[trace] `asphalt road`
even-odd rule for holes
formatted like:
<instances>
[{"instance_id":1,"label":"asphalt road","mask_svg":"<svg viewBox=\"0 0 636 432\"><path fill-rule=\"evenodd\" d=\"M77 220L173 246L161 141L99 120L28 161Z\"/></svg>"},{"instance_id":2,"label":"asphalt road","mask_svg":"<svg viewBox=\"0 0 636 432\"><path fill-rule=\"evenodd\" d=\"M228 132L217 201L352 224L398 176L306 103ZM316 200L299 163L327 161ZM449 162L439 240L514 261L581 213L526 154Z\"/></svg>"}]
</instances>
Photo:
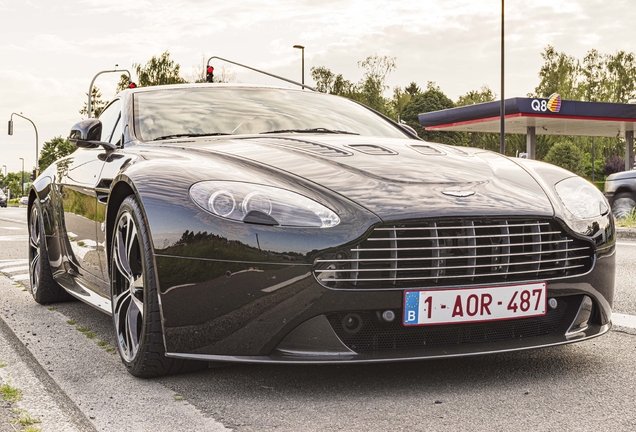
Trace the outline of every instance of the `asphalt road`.
<instances>
[{"instance_id":1,"label":"asphalt road","mask_svg":"<svg viewBox=\"0 0 636 432\"><path fill-rule=\"evenodd\" d=\"M26 230L24 209L0 209L0 269L6 276L0 276L0 361L0 384L8 382L24 391L19 407L42 419L41 430L173 431L178 430L297 431L401 430L416 431L462 430L483 431L560 430L630 431L636 429L636 328L636 290L633 282L636 278L636 241L620 240L617 253L618 267L614 312L621 314L609 334L586 342L553 348L469 358L377 365L321 366L283 366L237 365L153 380L138 380L128 375L117 356L98 344L115 347L111 318L79 302L56 304L54 310L36 304L24 289L28 284L26 265ZM0 432L4 425L0 403ZM84 335L89 331L96 336L91 340Z\"/></svg>"}]
</instances>

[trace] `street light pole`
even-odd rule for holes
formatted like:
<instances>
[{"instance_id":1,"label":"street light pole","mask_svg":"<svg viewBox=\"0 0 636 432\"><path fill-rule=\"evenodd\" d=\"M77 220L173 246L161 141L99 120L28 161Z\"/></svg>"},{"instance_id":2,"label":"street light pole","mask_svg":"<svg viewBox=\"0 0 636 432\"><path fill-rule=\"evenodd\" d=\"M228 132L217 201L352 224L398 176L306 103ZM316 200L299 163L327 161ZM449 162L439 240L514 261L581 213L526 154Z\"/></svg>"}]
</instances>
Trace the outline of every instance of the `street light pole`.
<instances>
[{"instance_id":1,"label":"street light pole","mask_svg":"<svg viewBox=\"0 0 636 432\"><path fill-rule=\"evenodd\" d=\"M504 57L504 0L502 0L501 3L501 91L500 114L500 153L505 155L505 108L504 85L505 82L504 77L504 64L505 66Z\"/></svg>"},{"instance_id":2,"label":"street light pole","mask_svg":"<svg viewBox=\"0 0 636 432\"><path fill-rule=\"evenodd\" d=\"M19 158L22 162L22 180L21 184L22 194L21 196L24 196L24 160L23 158Z\"/></svg>"},{"instance_id":3,"label":"street light pole","mask_svg":"<svg viewBox=\"0 0 636 432\"><path fill-rule=\"evenodd\" d=\"M35 148L36 152L35 157L35 166L36 174L39 175L39 169L38 171L39 162L38 133L37 128L32 120L20 114L16 113L12 113L10 119L8 123L8 135L13 135L13 115L20 117L30 122L33 126L35 130L36 144Z\"/></svg>"},{"instance_id":4,"label":"street light pole","mask_svg":"<svg viewBox=\"0 0 636 432\"><path fill-rule=\"evenodd\" d=\"M88 97L87 110L87 114L88 118L91 118L92 106L92 92L93 86L95 81L98 76L105 73L126 72L129 78L129 82L131 82L131 73L127 70L118 70L116 69L118 65L115 65L115 70L106 70L98 72L93 78L90 84L89 88Z\"/></svg>"},{"instance_id":5,"label":"street light pole","mask_svg":"<svg viewBox=\"0 0 636 432\"><path fill-rule=\"evenodd\" d=\"M7 174L7 169L6 165L3 165L4 171L5 171L4 173L5 178Z\"/></svg>"},{"instance_id":6,"label":"street light pole","mask_svg":"<svg viewBox=\"0 0 636 432\"><path fill-rule=\"evenodd\" d=\"M301 82L303 85L303 87L302 87L304 90L304 82L305 84L304 77L304 51L305 47L301 45L294 45L293 48L297 49L301 49L302 64L301 69Z\"/></svg>"}]
</instances>

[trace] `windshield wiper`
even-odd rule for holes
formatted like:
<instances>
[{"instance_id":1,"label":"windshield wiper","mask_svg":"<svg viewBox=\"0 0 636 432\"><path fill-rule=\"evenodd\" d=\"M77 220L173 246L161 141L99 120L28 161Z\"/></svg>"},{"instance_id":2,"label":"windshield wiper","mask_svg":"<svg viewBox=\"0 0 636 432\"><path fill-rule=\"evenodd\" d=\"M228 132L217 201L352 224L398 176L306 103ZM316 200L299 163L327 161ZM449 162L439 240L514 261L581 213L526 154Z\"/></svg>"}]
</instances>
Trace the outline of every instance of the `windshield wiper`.
<instances>
[{"instance_id":1,"label":"windshield wiper","mask_svg":"<svg viewBox=\"0 0 636 432\"><path fill-rule=\"evenodd\" d=\"M217 132L213 133L199 133L201 134L194 133L190 133L174 134L162 136L153 139L154 141L171 139L183 137L195 137L210 136L231 135L228 133L224 133Z\"/></svg>"},{"instance_id":2,"label":"windshield wiper","mask_svg":"<svg viewBox=\"0 0 636 432\"><path fill-rule=\"evenodd\" d=\"M359 135L359 133L341 130L334 130L320 127L320 128L296 129L287 129L275 130L260 132L262 134L285 133L323 133L342 134Z\"/></svg>"}]
</instances>

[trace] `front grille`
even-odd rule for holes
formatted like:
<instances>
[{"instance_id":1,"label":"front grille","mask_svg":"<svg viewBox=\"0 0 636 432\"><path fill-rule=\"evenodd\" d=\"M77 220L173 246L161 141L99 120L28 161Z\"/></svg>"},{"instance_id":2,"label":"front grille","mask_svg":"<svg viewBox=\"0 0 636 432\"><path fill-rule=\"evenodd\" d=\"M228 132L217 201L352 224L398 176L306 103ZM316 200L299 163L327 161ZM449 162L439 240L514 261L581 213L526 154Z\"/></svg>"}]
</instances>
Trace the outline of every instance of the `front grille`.
<instances>
[{"instance_id":1,"label":"front grille","mask_svg":"<svg viewBox=\"0 0 636 432\"><path fill-rule=\"evenodd\" d=\"M333 329L337 335L347 347L356 352L370 352L417 349L484 343L492 343L550 335L559 329L563 323L568 307L568 300L559 298L556 309L550 309L545 316L499 321L431 326L403 326L399 318L391 323L382 322L373 311L354 311L331 313L327 317ZM344 321L353 314L359 319L362 324L354 333L346 328ZM580 300L577 296L572 303L573 305L580 304Z\"/></svg>"},{"instance_id":2,"label":"front grille","mask_svg":"<svg viewBox=\"0 0 636 432\"><path fill-rule=\"evenodd\" d=\"M364 241L350 248L317 258L314 265L314 275L321 284L329 288L352 289L380 289L464 285L473 285L553 279L584 274L592 268L594 251L590 242L571 237L553 220L514 221L510 220L451 220L447 221L432 221L415 225L403 224L377 227Z\"/></svg>"}]
</instances>

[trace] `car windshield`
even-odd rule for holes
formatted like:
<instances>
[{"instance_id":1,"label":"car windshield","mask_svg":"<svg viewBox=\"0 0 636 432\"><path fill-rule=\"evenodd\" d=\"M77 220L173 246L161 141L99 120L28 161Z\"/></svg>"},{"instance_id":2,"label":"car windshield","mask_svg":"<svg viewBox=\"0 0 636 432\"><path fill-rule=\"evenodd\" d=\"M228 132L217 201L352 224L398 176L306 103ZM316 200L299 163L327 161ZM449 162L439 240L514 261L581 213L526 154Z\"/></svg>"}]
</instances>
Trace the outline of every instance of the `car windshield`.
<instances>
[{"instance_id":1,"label":"car windshield","mask_svg":"<svg viewBox=\"0 0 636 432\"><path fill-rule=\"evenodd\" d=\"M195 87L141 92L135 94L135 132L137 137L143 141L174 138L188 136L210 136L217 135L282 133L299 134L307 133L348 134L401 138L408 138L406 134L376 114L360 105L347 99L309 91L262 88L208 88Z\"/></svg>"}]
</instances>

